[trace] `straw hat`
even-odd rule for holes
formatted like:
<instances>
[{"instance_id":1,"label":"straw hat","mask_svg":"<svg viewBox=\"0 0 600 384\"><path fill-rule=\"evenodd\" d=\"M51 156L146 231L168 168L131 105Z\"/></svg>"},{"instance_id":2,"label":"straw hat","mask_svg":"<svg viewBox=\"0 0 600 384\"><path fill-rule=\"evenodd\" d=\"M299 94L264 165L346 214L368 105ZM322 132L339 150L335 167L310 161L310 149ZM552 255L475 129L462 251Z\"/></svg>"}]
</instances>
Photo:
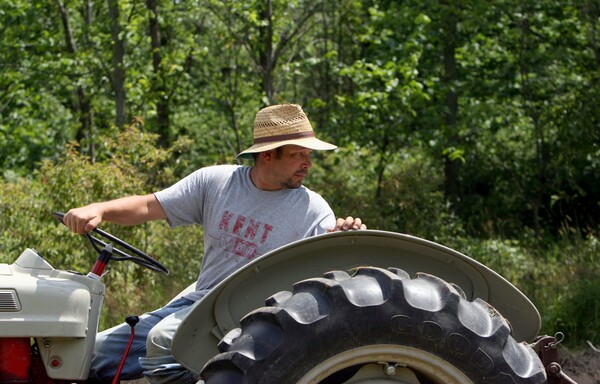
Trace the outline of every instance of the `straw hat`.
<instances>
[{"instance_id":1,"label":"straw hat","mask_svg":"<svg viewBox=\"0 0 600 384\"><path fill-rule=\"evenodd\" d=\"M286 145L296 145L315 150L334 150L337 146L327 143L316 138L310 122L300 106L295 104L284 104L282 105L275 105L264 108L257 113L254 124L254 145L238 154L237 158L242 158L251 159L254 153L265 151Z\"/></svg>"}]
</instances>

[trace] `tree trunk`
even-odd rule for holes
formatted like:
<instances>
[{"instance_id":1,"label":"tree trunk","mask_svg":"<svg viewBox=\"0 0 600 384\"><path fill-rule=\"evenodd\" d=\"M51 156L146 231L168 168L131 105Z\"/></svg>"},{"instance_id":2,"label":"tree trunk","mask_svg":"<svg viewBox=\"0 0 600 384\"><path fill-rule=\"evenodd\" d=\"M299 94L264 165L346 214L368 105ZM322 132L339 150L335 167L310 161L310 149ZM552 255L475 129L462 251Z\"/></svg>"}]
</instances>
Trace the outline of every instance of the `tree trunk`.
<instances>
[{"instance_id":1,"label":"tree trunk","mask_svg":"<svg viewBox=\"0 0 600 384\"><path fill-rule=\"evenodd\" d=\"M124 65L125 47L125 40L120 38L121 28L119 21L119 7L118 0L107 0L111 22L111 34L113 45L112 68L112 83L114 92L116 113L115 124L118 127L122 127L127 123L126 106L126 98L125 81L126 77Z\"/></svg>"},{"instance_id":2,"label":"tree trunk","mask_svg":"<svg viewBox=\"0 0 600 384\"><path fill-rule=\"evenodd\" d=\"M460 160L452 157L452 152L454 152L460 144L460 139L457 126L458 116L458 96L455 89L457 83L456 58L455 54L457 34L457 24L456 15L453 11L453 6L443 2L444 8L449 11L442 17L446 38L442 41L444 42L443 51L444 75L442 80L446 88L445 103L446 111L445 115L446 133L446 147L449 152L445 154L444 163L445 187L445 196L454 207L460 199L461 192L460 187Z\"/></svg>"},{"instance_id":3,"label":"tree trunk","mask_svg":"<svg viewBox=\"0 0 600 384\"><path fill-rule=\"evenodd\" d=\"M157 124L156 130L159 135L159 145L163 147L168 147L170 143L169 133L170 125L170 106L169 95L166 84L166 77L163 70L161 50L162 46L160 26L158 18L158 9L156 0L147 0L146 4L151 13L149 21L149 31L151 39L153 69L155 74L155 80L153 86L156 102Z\"/></svg>"},{"instance_id":4,"label":"tree trunk","mask_svg":"<svg viewBox=\"0 0 600 384\"><path fill-rule=\"evenodd\" d=\"M246 41L246 45L251 48L251 53L256 51L255 59L261 72L262 80L262 86L269 103L272 104L276 102L275 97L276 92L274 83L273 72L279 59L285 50L305 33L307 29L307 22L322 8L319 2L312 3L308 2L306 8L298 9L299 13L298 18L294 20L293 27L281 33L278 40L277 44L274 45L274 28L272 0L265 0L264 5L259 11L260 15L260 19L265 21L265 25L259 28L259 40L256 46L246 38L240 39Z\"/></svg>"},{"instance_id":5,"label":"tree trunk","mask_svg":"<svg viewBox=\"0 0 600 384\"><path fill-rule=\"evenodd\" d=\"M76 96L76 102L72 104L73 113L78 117L80 124L76 134L76 140L80 143L86 141L88 146L87 150L90 161L95 162L95 129L93 125L91 102L83 87L77 86L75 94ZM62 1L57 0L57 4L59 8L65 36L65 43L67 51L74 55L77 53L78 49L71 27L69 14L67 9Z\"/></svg>"},{"instance_id":6,"label":"tree trunk","mask_svg":"<svg viewBox=\"0 0 600 384\"><path fill-rule=\"evenodd\" d=\"M521 93L526 114L531 119L533 126L533 137L535 148L536 163L535 164L535 182L530 187L531 195L532 217L536 238L541 238L541 217L540 213L542 210L547 187L546 183L548 158L546 153L547 147L545 140L545 132L540 120L540 113L536 105L535 95L530 82L530 64L527 59L527 54L530 49L529 38L530 28L528 20L528 13L525 8L522 13L524 15L520 27L521 38L520 45L519 71L521 86Z\"/></svg>"},{"instance_id":7,"label":"tree trunk","mask_svg":"<svg viewBox=\"0 0 600 384\"><path fill-rule=\"evenodd\" d=\"M261 19L266 20L266 25L260 28L260 34L262 43L262 49L260 49L260 56L259 60L262 73L262 77L263 89L270 105L275 103L274 96L274 90L272 72L274 68L273 41L273 29L272 8L272 4L271 0L266 0L262 10Z\"/></svg>"}]
</instances>

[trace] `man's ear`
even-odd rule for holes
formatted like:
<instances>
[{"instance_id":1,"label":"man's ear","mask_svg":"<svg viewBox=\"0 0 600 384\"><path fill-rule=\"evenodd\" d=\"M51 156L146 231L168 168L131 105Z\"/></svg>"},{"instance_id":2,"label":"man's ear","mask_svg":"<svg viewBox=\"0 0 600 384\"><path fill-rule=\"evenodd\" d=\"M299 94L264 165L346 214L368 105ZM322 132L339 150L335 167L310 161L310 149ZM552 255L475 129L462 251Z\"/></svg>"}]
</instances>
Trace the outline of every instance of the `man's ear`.
<instances>
[{"instance_id":1,"label":"man's ear","mask_svg":"<svg viewBox=\"0 0 600 384\"><path fill-rule=\"evenodd\" d=\"M275 150L268 150L266 151L265 151L258 153L258 155L262 160L267 162L271 161L274 157Z\"/></svg>"}]
</instances>

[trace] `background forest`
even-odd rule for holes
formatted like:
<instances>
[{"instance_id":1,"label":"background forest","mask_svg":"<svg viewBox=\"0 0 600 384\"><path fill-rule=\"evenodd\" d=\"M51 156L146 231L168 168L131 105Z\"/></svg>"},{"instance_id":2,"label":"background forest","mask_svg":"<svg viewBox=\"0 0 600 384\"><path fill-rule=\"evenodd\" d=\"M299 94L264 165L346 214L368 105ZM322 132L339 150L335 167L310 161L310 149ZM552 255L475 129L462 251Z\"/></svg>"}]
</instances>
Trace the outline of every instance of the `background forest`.
<instances>
[{"instance_id":1,"label":"background forest","mask_svg":"<svg viewBox=\"0 0 600 384\"><path fill-rule=\"evenodd\" d=\"M370 228L407 233L447 245L490 266L524 291L538 307L543 317L543 333L564 332L567 346L584 346L586 339L600 345L600 20L599 1L519 0L419 0L393 1L339 0L0 0L0 262L12 262L26 246L38 249L56 268L88 271L96 254L83 237L72 234L52 219L51 212L134 193L149 193L163 188L200 166L235 162L235 155L251 143L253 118L257 110L272 103L292 102L303 105L319 137L341 146L334 153L317 153L306 185L324 195L339 216L359 215ZM195 280L202 256L202 228L169 229L165 222L126 228L106 224L102 227L156 256L172 270L166 278L126 263L114 264L106 282L108 290L102 328L120 321L126 315L155 307Z\"/></svg>"}]
</instances>

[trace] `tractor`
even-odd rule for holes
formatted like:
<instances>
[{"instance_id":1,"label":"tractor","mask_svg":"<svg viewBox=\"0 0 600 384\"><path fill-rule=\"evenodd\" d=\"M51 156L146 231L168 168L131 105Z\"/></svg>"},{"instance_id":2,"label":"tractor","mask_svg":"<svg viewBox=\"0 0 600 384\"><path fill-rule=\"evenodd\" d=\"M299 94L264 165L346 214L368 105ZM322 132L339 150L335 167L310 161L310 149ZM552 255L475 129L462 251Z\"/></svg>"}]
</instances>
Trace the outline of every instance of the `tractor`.
<instances>
[{"instance_id":1,"label":"tractor","mask_svg":"<svg viewBox=\"0 0 600 384\"><path fill-rule=\"evenodd\" d=\"M558 361L559 335L539 335L541 320L538 310L524 294L499 274L474 259L442 245L410 235L377 230L328 233L296 241L257 258L226 278L195 304L178 329L172 344L172 352L180 363L199 377L198 384L277 384L340 383L468 384L475 383L520 384L568 384L576 383L564 373ZM151 256L99 228L87 235L98 254L90 272L85 274L55 268L38 251L26 248L12 264L0 264L0 384L48 384L83 383L87 379L106 287L101 280L109 263L119 261L133 262L158 273L168 273L167 268ZM127 319L135 332L134 316ZM62 222L63 213L55 213L56 219Z\"/></svg>"}]
</instances>

